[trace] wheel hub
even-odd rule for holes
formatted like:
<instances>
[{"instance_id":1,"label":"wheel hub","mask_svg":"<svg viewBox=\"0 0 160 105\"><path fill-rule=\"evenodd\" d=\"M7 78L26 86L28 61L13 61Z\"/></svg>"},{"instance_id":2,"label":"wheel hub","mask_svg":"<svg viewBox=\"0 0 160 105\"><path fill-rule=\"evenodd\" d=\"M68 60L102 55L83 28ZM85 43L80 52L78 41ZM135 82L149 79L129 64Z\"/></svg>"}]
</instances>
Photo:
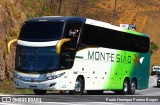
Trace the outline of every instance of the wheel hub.
<instances>
[{"instance_id":1,"label":"wheel hub","mask_svg":"<svg viewBox=\"0 0 160 105\"><path fill-rule=\"evenodd\" d=\"M75 91L78 92L82 91L81 90L81 86L82 86L80 81L76 81L75 87Z\"/></svg>"},{"instance_id":2,"label":"wheel hub","mask_svg":"<svg viewBox=\"0 0 160 105\"><path fill-rule=\"evenodd\" d=\"M131 90L134 91L136 87L135 88L135 83L133 81L131 85Z\"/></svg>"},{"instance_id":3,"label":"wheel hub","mask_svg":"<svg viewBox=\"0 0 160 105\"><path fill-rule=\"evenodd\" d=\"M127 92L128 91L128 87L127 83L124 83L124 91Z\"/></svg>"}]
</instances>

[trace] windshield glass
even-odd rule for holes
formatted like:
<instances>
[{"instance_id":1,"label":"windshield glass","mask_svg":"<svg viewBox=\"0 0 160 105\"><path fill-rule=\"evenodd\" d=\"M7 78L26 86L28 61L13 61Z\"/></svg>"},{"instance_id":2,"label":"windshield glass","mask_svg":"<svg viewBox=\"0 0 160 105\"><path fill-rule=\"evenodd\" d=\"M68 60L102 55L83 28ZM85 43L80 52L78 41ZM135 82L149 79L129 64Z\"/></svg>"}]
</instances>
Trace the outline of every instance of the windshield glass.
<instances>
[{"instance_id":1,"label":"windshield glass","mask_svg":"<svg viewBox=\"0 0 160 105\"><path fill-rule=\"evenodd\" d=\"M30 41L37 41L35 42L44 41L51 41L56 40L61 38L63 33L64 22L28 22L24 23L20 33L19 39L21 40Z\"/></svg>"},{"instance_id":2,"label":"windshield glass","mask_svg":"<svg viewBox=\"0 0 160 105\"><path fill-rule=\"evenodd\" d=\"M56 53L55 48L55 46L47 47L31 47L21 46L17 45L16 66L16 70L24 72L34 72L41 73L57 70L59 66L59 57Z\"/></svg>"}]
</instances>

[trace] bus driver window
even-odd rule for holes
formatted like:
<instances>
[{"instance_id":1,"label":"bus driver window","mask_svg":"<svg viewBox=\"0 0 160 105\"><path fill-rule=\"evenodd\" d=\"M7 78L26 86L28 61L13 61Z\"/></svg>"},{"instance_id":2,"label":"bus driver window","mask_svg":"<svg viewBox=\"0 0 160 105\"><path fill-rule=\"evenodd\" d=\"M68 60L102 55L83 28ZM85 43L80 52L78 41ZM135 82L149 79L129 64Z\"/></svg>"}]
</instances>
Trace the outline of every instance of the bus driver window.
<instances>
[{"instance_id":1,"label":"bus driver window","mask_svg":"<svg viewBox=\"0 0 160 105\"><path fill-rule=\"evenodd\" d=\"M78 37L79 30L78 30L75 28L71 28L69 31L69 36L76 37Z\"/></svg>"}]
</instances>

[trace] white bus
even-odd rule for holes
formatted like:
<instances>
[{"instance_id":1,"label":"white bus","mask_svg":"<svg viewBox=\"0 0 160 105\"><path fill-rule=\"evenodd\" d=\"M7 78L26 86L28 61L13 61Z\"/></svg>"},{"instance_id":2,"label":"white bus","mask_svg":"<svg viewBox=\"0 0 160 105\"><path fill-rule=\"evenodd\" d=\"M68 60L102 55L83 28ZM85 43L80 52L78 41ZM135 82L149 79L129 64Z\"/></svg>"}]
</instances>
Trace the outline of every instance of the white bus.
<instances>
[{"instance_id":1,"label":"white bus","mask_svg":"<svg viewBox=\"0 0 160 105\"><path fill-rule=\"evenodd\" d=\"M40 95L46 94L47 90L56 90L69 91L70 94L79 95L83 94L84 89L89 94L102 94L103 92L108 90L113 91L117 94L134 94L136 89L144 89L148 87L149 76L150 54L149 49L150 41L148 35L140 33L114 26L108 23L103 22L85 18L75 17L65 17L61 16L57 17L51 16L46 16L42 17L39 17L28 20L23 25L18 39L10 41L8 45L8 51L10 51L10 44L15 41L17 41L16 58L15 62L14 81L16 88L33 89L35 94Z\"/></svg>"},{"instance_id":2,"label":"white bus","mask_svg":"<svg viewBox=\"0 0 160 105\"><path fill-rule=\"evenodd\" d=\"M151 72L152 70L151 75L159 75L160 73L160 66L158 65L153 65L152 68Z\"/></svg>"}]
</instances>

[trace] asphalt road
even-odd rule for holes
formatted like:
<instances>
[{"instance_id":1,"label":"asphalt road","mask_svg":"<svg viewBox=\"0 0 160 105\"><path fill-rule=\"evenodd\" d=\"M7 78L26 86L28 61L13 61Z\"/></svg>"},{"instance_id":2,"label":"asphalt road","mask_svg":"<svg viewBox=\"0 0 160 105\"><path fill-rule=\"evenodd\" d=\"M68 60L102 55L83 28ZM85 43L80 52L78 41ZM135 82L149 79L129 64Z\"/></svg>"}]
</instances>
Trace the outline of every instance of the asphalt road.
<instances>
[{"instance_id":1,"label":"asphalt road","mask_svg":"<svg viewBox=\"0 0 160 105\"><path fill-rule=\"evenodd\" d=\"M104 94L102 95L89 95L85 94L80 96L70 95L67 93L62 94L48 93L47 95L41 96L37 96L32 94L28 95L29 94L17 95L6 95L8 96L0 95L0 96L7 97L11 97L15 102L13 103L5 103L7 102L0 103L0 105L28 105L26 104L34 105L38 105L36 104L43 105L80 105L94 105L92 104L99 105L140 105L159 105L160 103L160 88L157 87L156 81L157 77L155 76L151 76L149 82L149 87L148 89L140 90L136 90L135 94L133 95L129 95L125 96L115 95L113 92L109 91L104 92ZM38 101L42 101L42 103L38 103L36 102L30 103L24 102L16 103L17 100L15 100L12 98L24 98L31 99L36 98L41 100Z\"/></svg>"}]
</instances>

